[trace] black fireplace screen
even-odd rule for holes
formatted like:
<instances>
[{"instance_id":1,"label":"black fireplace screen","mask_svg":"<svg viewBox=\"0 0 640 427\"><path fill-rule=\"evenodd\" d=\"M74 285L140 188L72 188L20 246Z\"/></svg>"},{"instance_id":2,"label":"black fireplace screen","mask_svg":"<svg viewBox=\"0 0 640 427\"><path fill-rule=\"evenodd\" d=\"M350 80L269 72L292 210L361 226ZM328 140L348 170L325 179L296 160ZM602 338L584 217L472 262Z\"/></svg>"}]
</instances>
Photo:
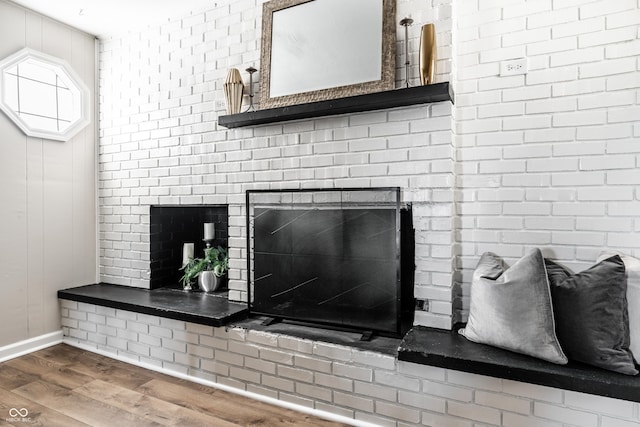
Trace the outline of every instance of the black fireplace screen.
<instances>
[{"instance_id":1,"label":"black fireplace screen","mask_svg":"<svg viewBox=\"0 0 640 427\"><path fill-rule=\"evenodd\" d=\"M401 217L399 188L358 190L268 191L247 191L249 266L249 307L252 313L278 318L396 334L400 333L401 315Z\"/></svg>"}]
</instances>

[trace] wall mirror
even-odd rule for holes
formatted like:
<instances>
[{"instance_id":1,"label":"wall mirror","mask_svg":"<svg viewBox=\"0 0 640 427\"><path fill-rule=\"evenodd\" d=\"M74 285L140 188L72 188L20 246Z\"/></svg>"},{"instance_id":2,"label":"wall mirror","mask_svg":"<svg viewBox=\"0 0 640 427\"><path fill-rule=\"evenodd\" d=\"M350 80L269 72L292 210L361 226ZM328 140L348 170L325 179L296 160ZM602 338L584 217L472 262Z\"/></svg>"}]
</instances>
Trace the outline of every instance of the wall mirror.
<instances>
[{"instance_id":1,"label":"wall mirror","mask_svg":"<svg viewBox=\"0 0 640 427\"><path fill-rule=\"evenodd\" d=\"M90 122L90 91L66 61L25 47L16 53L0 61L0 108L26 135L36 137L65 141L74 136Z\"/></svg>"},{"instance_id":2,"label":"wall mirror","mask_svg":"<svg viewBox=\"0 0 640 427\"><path fill-rule=\"evenodd\" d=\"M395 80L395 50L396 38L395 15L395 0L272 0L263 4L260 92L260 108L270 108L337 98L393 89Z\"/></svg>"}]
</instances>

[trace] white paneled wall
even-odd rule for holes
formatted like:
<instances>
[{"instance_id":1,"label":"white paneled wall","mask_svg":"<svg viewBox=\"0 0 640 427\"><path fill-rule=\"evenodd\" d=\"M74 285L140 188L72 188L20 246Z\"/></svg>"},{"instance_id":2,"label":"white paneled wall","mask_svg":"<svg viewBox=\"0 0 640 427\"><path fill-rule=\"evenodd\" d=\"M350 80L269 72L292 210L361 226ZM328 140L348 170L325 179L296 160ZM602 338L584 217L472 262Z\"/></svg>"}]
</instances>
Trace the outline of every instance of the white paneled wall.
<instances>
[{"instance_id":1,"label":"white paneled wall","mask_svg":"<svg viewBox=\"0 0 640 427\"><path fill-rule=\"evenodd\" d=\"M99 166L101 241L101 280L108 282L146 288L149 282L149 204L229 204L230 298L246 300L245 190L255 189L401 186L404 200L413 203L417 245L416 293L420 298L433 300L430 312L419 312L417 322L449 329L451 322L453 179L453 152L451 126L451 102L229 130L217 125L217 116L225 111L214 102L223 99L222 84L230 67L239 67L245 80L249 77L244 71L250 64L259 68L262 1L220 2L211 10L138 33L102 40L100 57L101 131ZM417 83L417 50L421 24L436 19L439 65L438 81L449 81L451 54L451 1L399 0L396 20L410 14L416 23L410 28L412 83ZM398 87L404 77L402 57L398 57ZM397 25L400 44L404 39L404 28Z\"/></svg>"},{"instance_id":2,"label":"white paneled wall","mask_svg":"<svg viewBox=\"0 0 640 427\"><path fill-rule=\"evenodd\" d=\"M25 136L8 117L0 112L0 252L0 346L6 345L56 331L60 329L60 315L56 292L63 288L95 282L96 278L97 240L96 207L96 154L95 121L68 142L62 142ZM0 0L0 59L10 55L26 46L66 60L80 76L92 92L95 85L95 45L93 37L6 1Z\"/></svg>"}]
</instances>

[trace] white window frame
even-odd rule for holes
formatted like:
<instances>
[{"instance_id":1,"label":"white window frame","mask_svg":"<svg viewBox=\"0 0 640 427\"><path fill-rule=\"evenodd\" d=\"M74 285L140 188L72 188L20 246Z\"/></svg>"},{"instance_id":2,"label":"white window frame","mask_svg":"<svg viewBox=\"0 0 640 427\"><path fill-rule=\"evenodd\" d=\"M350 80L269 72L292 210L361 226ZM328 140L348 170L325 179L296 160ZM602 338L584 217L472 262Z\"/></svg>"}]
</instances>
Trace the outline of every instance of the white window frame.
<instances>
[{"instance_id":1,"label":"white window frame","mask_svg":"<svg viewBox=\"0 0 640 427\"><path fill-rule=\"evenodd\" d=\"M0 108L27 136L63 141L69 140L90 123L90 91L79 76L65 60L28 48L24 48L0 61ZM6 71L29 59L36 60L41 65L50 69L68 83L75 85L80 99L74 99L74 120L61 132L36 128L25 121L6 101Z\"/></svg>"}]
</instances>

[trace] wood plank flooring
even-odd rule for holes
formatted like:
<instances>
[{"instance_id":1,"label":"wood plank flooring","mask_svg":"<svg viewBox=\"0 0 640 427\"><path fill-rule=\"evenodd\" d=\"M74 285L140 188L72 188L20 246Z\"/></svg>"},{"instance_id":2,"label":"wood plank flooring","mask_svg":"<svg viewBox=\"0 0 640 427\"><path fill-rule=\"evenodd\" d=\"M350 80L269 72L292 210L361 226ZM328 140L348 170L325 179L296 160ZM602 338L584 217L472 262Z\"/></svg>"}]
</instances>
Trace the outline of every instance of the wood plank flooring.
<instances>
[{"instance_id":1,"label":"wood plank flooring","mask_svg":"<svg viewBox=\"0 0 640 427\"><path fill-rule=\"evenodd\" d=\"M219 390L138 367L64 344L59 344L0 364L0 425L28 426L118 426L212 426L216 427L259 426L299 426L304 427L345 426L338 423L328 421Z\"/></svg>"}]
</instances>

